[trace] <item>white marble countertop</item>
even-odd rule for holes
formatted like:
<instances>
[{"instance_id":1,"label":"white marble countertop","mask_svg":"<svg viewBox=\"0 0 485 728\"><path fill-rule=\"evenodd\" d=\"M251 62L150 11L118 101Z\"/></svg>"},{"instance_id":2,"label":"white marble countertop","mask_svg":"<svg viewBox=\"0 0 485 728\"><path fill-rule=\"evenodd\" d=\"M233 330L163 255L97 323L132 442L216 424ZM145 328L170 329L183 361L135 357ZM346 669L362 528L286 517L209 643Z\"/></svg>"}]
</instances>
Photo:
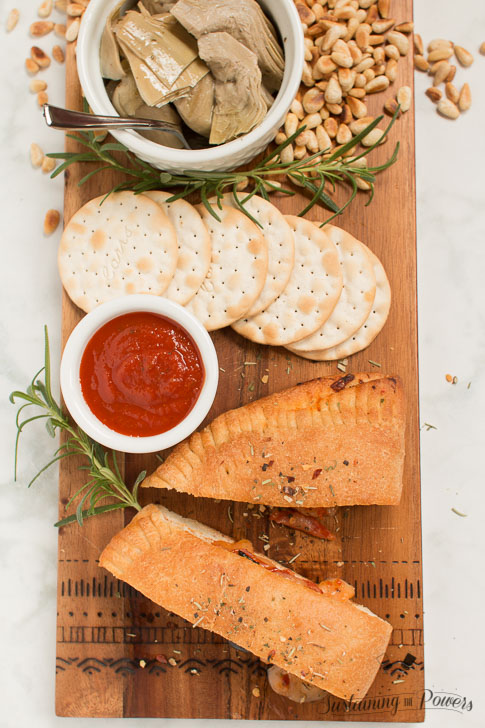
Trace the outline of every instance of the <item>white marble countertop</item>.
<instances>
[{"instance_id":1,"label":"white marble countertop","mask_svg":"<svg viewBox=\"0 0 485 728\"><path fill-rule=\"evenodd\" d=\"M422 466L426 680L428 698L441 692L458 694L473 702L473 709L463 714L441 709L427 711L428 726L478 728L485 724L483 689L483 565L485 493L482 460L485 429L485 188L484 179L485 57L478 56L478 47L485 38L485 3L475 0L416 0L415 23L424 40L447 36L475 53L475 65L457 72L458 85L468 80L473 92L473 108L455 123L438 117L424 91L428 79L416 74L417 186L421 421L437 428L421 430ZM47 239L41 232L46 209L62 209L63 180L50 181L29 164L29 143L36 141L46 150L60 148L61 139L43 124L23 66L31 44L27 31L37 4L18 0L22 16L19 26L8 36L1 28L0 71L3 99L0 126L1 151L2 259L0 266L1 333L1 416L0 566L2 571L0 696L0 728L50 728L63 722L54 716L54 684L57 535L52 525L57 515L57 473L54 469L28 492L25 479L45 463L47 440L33 431L27 432L21 445L19 482L13 485L14 407L5 403L11 390L24 387L43 357L43 324L49 325L54 366L59 359L61 289L56 270L57 234ZM49 101L63 105L63 70L55 64L44 74L49 83ZM212 721L164 721L163 726L208 727ZM14 3L0 0L1 25ZM128 723L139 728L154 724L139 718ZM98 720L99 726L123 725L121 720ZM55 41L47 36L40 45L49 50ZM455 385L445 382L447 372L459 378ZM89 721L71 718L69 725L78 727ZM452 507L468 515L460 518Z\"/></svg>"}]
</instances>

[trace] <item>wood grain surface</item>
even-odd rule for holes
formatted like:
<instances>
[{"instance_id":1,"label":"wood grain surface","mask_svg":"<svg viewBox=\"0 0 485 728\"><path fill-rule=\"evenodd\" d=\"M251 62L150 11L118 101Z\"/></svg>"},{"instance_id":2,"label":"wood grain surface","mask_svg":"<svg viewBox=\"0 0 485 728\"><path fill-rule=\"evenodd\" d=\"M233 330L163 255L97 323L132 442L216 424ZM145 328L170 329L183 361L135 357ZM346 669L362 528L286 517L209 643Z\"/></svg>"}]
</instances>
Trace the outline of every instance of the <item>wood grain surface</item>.
<instances>
[{"instance_id":1,"label":"wood grain surface","mask_svg":"<svg viewBox=\"0 0 485 728\"><path fill-rule=\"evenodd\" d=\"M269 534L271 547L268 554L284 564L299 553L292 568L314 580L338 575L356 587L356 600L390 621L394 628L390 645L376 679L364 702L352 705L329 695L319 703L296 705L273 693L267 684L265 667L257 659L204 629L194 629L99 568L97 558L111 536L134 515L118 511L86 521L83 527L67 526L59 531L56 713L63 716L204 718L384 721L414 722L423 720L422 696L424 687L416 296L414 118L412 110L396 123L389 141L372 155L376 162L389 156L396 141L402 142L398 162L378 179L374 201L367 209L365 193L335 222L366 243L381 258L390 279L394 299L387 326L368 349L350 358L347 372L375 370L369 360L380 364L380 372L400 374L404 382L408 412L403 499L399 507L345 507L326 524L337 532L337 541L325 543L269 524L268 509L201 499L170 492L144 490L141 495L146 504L152 500L238 538L248 538L258 545L261 535ZM208 420L226 410L320 375L336 372L336 363L313 363L289 354L287 350L253 345L228 329L213 334L221 366L219 390ZM114 180L110 173L102 173L80 188L76 183L89 169L81 164L65 172L65 221L88 199L108 191ZM77 459L64 459L60 466L60 517L69 498L84 483ZM66 107L80 109L81 95L75 68L74 48L68 45ZM125 477L130 484L141 469L155 469L155 456L125 456ZM82 314L64 294L62 328L64 342ZM399 77L387 96L413 81L412 54L399 63ZM412 0L394 0L393 16L399 21L412 18ZM302 198L272 198L283 212L296 213L302 206ZM308 217L320 221L329 216L323 208L313 208ZM383 106L383 93L371 100L376 112Z\"/></svg>"}]
</instances>

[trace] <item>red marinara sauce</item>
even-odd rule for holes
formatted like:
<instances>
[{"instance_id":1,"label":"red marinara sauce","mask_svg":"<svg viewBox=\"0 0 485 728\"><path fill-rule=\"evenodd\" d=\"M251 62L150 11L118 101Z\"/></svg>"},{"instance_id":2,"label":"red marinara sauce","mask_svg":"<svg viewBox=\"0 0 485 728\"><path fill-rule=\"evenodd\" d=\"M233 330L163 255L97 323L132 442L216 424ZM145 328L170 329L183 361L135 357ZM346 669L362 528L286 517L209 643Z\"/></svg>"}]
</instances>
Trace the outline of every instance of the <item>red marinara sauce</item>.
<instances>
[{"instance_id":1,"label":"red marinara sauce","mask_svg":"<svg viewBox=\"0 0 485 728\"><path fill-rule=\"evenodd\" d=\"M201 355L191 336L175 322L160 315L147 312L135 312L118 316L101 327L88 342L83 354L80 367L80 380L84 399L95 416L109 428L121 434L140 437L157 435L167 431L180 423L193 407L201 391L205 377L205 373Z\"/></svg>"}]
</instances>

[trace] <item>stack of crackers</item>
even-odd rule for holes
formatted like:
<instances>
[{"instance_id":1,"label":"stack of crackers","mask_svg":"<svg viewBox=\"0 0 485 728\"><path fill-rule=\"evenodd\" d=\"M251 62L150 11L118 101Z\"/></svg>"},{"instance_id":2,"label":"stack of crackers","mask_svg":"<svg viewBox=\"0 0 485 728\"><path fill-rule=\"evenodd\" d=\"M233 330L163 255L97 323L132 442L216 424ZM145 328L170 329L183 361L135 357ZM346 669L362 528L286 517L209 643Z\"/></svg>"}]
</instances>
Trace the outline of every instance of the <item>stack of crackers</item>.
<instances>
[{"instance_id":1,"label":"stack of crackers","mask_svg":"<svg viewBox=\"0 0 485 728\"><path fill-rule=\"evenodd\" d=\"M344 358L368 346L383 327L390 309L391 293L386 274L380 261L365 245L340 228L327 224L324 229L303 218L283 214L269 201L254 195L244 205L259 226L240 210L230 194L212 205L218 220L202 205L194 206L181 199L169 203L170 192L152 191L140 196L126 191L111 194L101 205L102 197L91 200L76 213L65 228L59 250L59 270L64 287L75 304L87 312L101 303L126 294L145 293L164 296L190 310L209 331L231 326L240 334L257 343L285 347L303 357L319 361Z\"/></svg>"}]
</instances>

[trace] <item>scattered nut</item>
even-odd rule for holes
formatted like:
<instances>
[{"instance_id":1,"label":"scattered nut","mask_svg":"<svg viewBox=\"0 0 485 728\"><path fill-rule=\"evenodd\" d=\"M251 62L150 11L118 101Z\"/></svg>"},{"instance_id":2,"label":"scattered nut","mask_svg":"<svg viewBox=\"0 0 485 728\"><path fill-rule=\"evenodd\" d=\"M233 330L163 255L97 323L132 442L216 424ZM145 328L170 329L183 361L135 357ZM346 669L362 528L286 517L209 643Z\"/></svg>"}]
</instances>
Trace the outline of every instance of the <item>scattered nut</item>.
<instances>
[{"instance_id":1,"label":"scattered nut","mask_svg":"<svg viewBox=\"0 0 485 728\"><path fill-rule=\"evenodd\" d=\"M11 32L16 26L19 20L20 14L18 9L14 8L9 12L6 23L6 29L7 33Z\"/></svg>"},{"instance_id":2,"label":"scattered nut","mask_svg":"<svg viewBox=\"0 0 485 728\"><path fill-rule=\"evenodd\" d=\"M457 105L459 98L460 95L457 88L451 82L447 82L445 85L445 93L448 99Z\"/></svg>"},{"instance_id":3,"label":"scattered nut","mask_svg":"<svg viewBox=\"0 0 485 728\"><path fill-rule=\"evenodd\" d=\"M456 73L456 67L455 65L451 65L450 68L450 70L446 78L445 77L445 82L449 82L453 81L454 78Z\"/></svg>"},{"instance_id":4,"label":"scattered nut","mask_svg":"<svg viewBox=\"0 0 485 728\"><path fill-rule=\"evenodd\" d=\"M445 60L439 61L436 65L433 73L434 77L434 85L437 86L444 81L448 76L450 72L451 68L450 64Z\"/></svg>"},{"instance_id":5,"label":"scattered nut","mask_svg":"<svg viewBox=\"0 0 485 728\"><path fill-rule=\"evenodd\" d=\"M439 101L442 97L442 91L438 88L434 87L430 87L425 92L428 97L434 102L435 102Z\"/></svg>"},{"instance_id":6,"label":"scattered nut","mask_svg":"<svg viewBox=\"0 0 485 728\"><path fill-rule=\"evenodd\" d=\"M439 102L438 100L437 109L438 113L447 118L454 120L458 118L460 114L459 108L452 102L446 98L442 98Z\"/></svg>"},{"instance_id":7,"label":"scattered nut","mask_svg":"<svg viewBox=\"0 0 485 728\"><path fill-rule=\"evenodd\" d=\"M78 17L82 15L85 9L85 7L79 3L69 3L67 6L66 11L68 16L73 17Z\"/></svg>"},{"instance_id":8,"label":"scattered nut","mask_svg":"<svg viewBox=\"0 0 485 728\"><path fill-rule=\"evenodd\" d=\"M44 0L41 4L38 9L38 16L42 18L46 18L49 17L52 11L53 5L53 0Z\"/></svg>"},{"instance_id":9,"label":"scattered nut","mask_svg":"<svg viewBox=\"0 0 485 728\"><path fill-rule=\"evenodd\" d=\"M25 59L25 67L27 72L31 75L33 75L37 73L40 69L39 65L34 61L30 58Z\"/></svg>"},{"instance_id":10,"label":"scattered nut","mask_svg":"<svg viewBox=\"0 0 485 728\"><path fill-rule=\"evenodd\" d=\"M390 83L388 76L380 76L371 80L365 87L365 91L369 94L377 93L384 90L389 87Z\"/></svg>"},{"instance_id":11,"label":"scattered nut","mask_svg":"<svg viewBox=\"0 0 485 728\"><path fill-rule=\"evenodd\" d=\"M55 0L55 6L58 11L62 13L66 13L67 11L68 0Z\"/></svg>"},{"instance_id":12,"label":"scattered nut","mask_svg":"<svg viewBox=\"0 0 485 728\"><path fill-rule=\"evenodd\" d=\"M30 156L31 162L33 167L38 168L41 166L44 158L44 154L42 150L38 144L32 143L30 147Z\"/></svg>"},{"instance_id":13,"label":"scattered nut","mask_svg":"<svg viewBox=\"0 0 485 728\"><path fill-rule=\"evenodd\" d=\"M367 134L361 141L362 145L367 147L372 146L380 142L384 134L382 130L376 127Z\"/></svg>"},{"instance_id":14,"label":"scattered nut","mask_svg":"<svg viewBox=\"0 0 485 728\"><path fill-rule=\"evenodd\" d=\"M298 120L302 120L305 116L305 112L302 104L298 99L294 99L290 108L290 112L294 113L297 117Z\"/></svg>"},{"instance_id":15,"label":"scattered nut","mask_svg":"<svg viewBox=\"0 0 485 728\"><path fill-rule=\"evenodd\" d=\"M439 38L431 41L430 42L427 47L428 52L432 52L434 50L441 47L451 47L454 45L448 40Z\"/></svg>"},{"instance_id":16,"label":"scattered nut","mask_svg":"<svg viewBox=\"0 0 485 728\"><path fill-rule=\"evenodd\" d=\"M58 226L60 221L60 215L59 211L53 209L49 209L46 214L44 221L44 235L50 235L54 233Z\"/></svg>"},{"instance_id":17,"label":"scattered nut","mask_svg":"<svg viewBox=\"0 0 485 728\"><path fill-rule=\"evenodd\" d=\"M30 82L29 86L29 90L33 93L38 93L47 89L47 83L43 80L38 79L34 79Z\"/></svg>"},{"instance_id":18,"label":"scattered nut","mask_svg":"<svg viewBox=\"0 0 485 728\"><path fill-rule=\"evenodd\" d=\"M462 88L459 95L458 102L458 107L460 111L466 111L470 108L472 100L471 95L471 91L468 83L465 83Z\"/></svg>"},{"instance_id":19,"label":"scattered nut","mask_svg":"<svg viewBox=\"0 0 485 728\"><path fill-rule=\"evenodd\" d=\"M485 55L485 41L483 42L482 42L479 48L479 52L481 55Z\"/></svg>"},{"instance_id":20,"label":"scattered nut","mask_svg":"<svg viewBox=\"0 0 485 728\"><path fill-rule=\"evenodd\" d=\"M285 120L284 129L286 136L289 137L293 135L296 131L298 127L298 118L295 114L290 112L287 115Z\"/></svg>"},{"instance_id":21,"label":"scattered nut","mask_svg":"<svg viewBox=\"0 0 485 728\"><path fill-rule=\"evenodd\" d=\"M427 59L429 63L433 63L437 61L449 59L453 54L453 48L449 47L440 47L430 52Z\"/></svg>"},{"instance_id":22,"label":"scattered nut","mask_svg":"<svg viewBox=\"0 0 485 728\"><path fill-rule=\"evenodd\" d=\"M411 105L412 97L412 92L410 86L402 86L397 93L397 101L401 108L401 111L404 113L408 111Z\"/></svg>"},{"instance_id":23,"label":"scattered nut","mask_svg":"<svg viewBox=\"0 0 485 728\"><path fill-rule=\"evenodd\" d=\"M260 690L258 687L254 687L252 690L252 695L255 697L260 697Z\"/></svg>"},{"instance_id":24,"label":"scattered nut","mask_svg":"<svg viewBox=\"0 0 485 728\"><path fill-rule=\"evenodd\" d=\"M419 55L424 55L424 47L421 35L417 34L414 34L414 43L415 53Z\"/></svg>"},{"instance_id":25,"label":"scattered nut","mask_svg":"<svg viewBox=\"0 0 485 728\"><path fill-rule=\"evenodd\" d=\"M31 36L36 37L40 37L45 35L51 32L54 27L54 23L50 21L36 21L30 25L30 32Z\"/></svg>"},{"instance_id":26,"label":"scattered nut","mask_svg":"<svg viewBox=\"0 0 485 728\"><path fill-rule=\"evenodd\" d=\"M66 25L62 24L58 24L56 23L54 27L54 32L58 37L65 38L66 34Z\"/></svg>"},{"instance_id":27,"label":"scattered nut","mask_svg":"<svg viewBox=\"0 0 485 728\"><path fill-rule=\"evenodd\" d=\"M411 21L406 21L395 26L395 30L402 33L409 34L407 33L412 33L414 28L414 23Z\"/></svg>"},{"instance_id":28,"label":"scattered nut","mask_svg":"<svg viewBox=\"0 0 485 728\"><path fill-rule=\"evenodd\" d=\"M421 71L428 71L429 67L429 64L425 57L421 55L416 54L414 57L414 62L415 68L416 68Z\"/></svg>"},{"instance_id":29,"label":"scattered nut","mask_svg":"<svg viewBox=\"0 0 485 728\"><path fill-rule=\"evenodd\" d=\"M341 123L338 128L336 139L337 143L342 145L348 143L352 138L352 134L349 128L345 123Z\"/></svg>"},{"instance_id":30,"label":"scattered nut","mask_svg":"<svg viewBox=\"0 0 485 728\"><path fill-rule=\"evenodd\" d=\"M44 105L48 103L48 96L46 92L42 91L37 94L37 100L38 106L42 108Z\"/></svg>"},{"instance_id":31,"label":"scattered nut","mask_svg":"<svg viewBox=\"0 0 485 728\"><path fill-rule=\"evenodd\" d=\"M397 111L399 107L398 104L396 100L391 98L387 100L384 106L384 110L388 115L393 116Z\"/></svg>"},{"instance_id":32,"label":"scattered nut","mask_svg":"<svg viewBox=\"0 0 485 728\"><path fill-rule=\"evenodd\" d=\"M457 59L462 66L467 67L471 66L474 60L472 54L464 48L460 46L455 45L454 48L455 55Z\"/></svg>"},{"instance_id":33,"label":"scattered nut","mask_svg":"<svg viewBox=\"0 0 485 728\"><path fill-rule=\"evenodd\" d=\"M397 47L401 55L406 56L409 48L409 41L407 36L397 31L394 30L387 33L387 39L391 45L393 45Z\"/></svg>"},{"instance_id":34,"label":"scattered nut","mask_svg":"<svg viewBox=\"0 0 485 728\"><path fill-rule=\"evenodd\" d=\"M56 160L45 156L42 162L41 168L42 172L46 174L50 173L55 169L56 165Z\"/></svg>"},{"instance_id":35,"label":"scattered nut","mask_svg":"<svg viewBox=\"0 0 485 728\"><path fill-rule=\"evenodd\" d=\"M72 42L76 40L78 35L80 26L80 22L79 18L75 18L71 23L67 29L65 37L68 42Z\"/></svg>"},{"instance_id":36,"label":"scattered nut","mask_svg":"<svg viewBox=\"0 0 485 728\"><path fill-rule=\"evenodd\" d=\"M382 18L387 18L389 13L390 7L390 0L378 0L377 6L380 14Z\"/></svg>"},{"instance_id":37,"label":"scattered nut","mask_svg":"<svg viewBox=\"0 0 485 728\"><path fill-rule=\"evenodd\" d=\"M63 50L59 45L54 45L52 51L52 56L56 62L61 63L63 63L65 59L64 51Z\"/></svg>"},{"instance_id":38,"label":"scattered nut","mask_svg":"<svg viewBox=\"0 0 485 728\"><path fill-rule=\"evenodd\" d=\"M50 66L51 62L50 58L46 55L42 49L36 46L32 46L30 51L32 60L34 60L40 68L47 68Z\"/></svg>"}]
</instances>

